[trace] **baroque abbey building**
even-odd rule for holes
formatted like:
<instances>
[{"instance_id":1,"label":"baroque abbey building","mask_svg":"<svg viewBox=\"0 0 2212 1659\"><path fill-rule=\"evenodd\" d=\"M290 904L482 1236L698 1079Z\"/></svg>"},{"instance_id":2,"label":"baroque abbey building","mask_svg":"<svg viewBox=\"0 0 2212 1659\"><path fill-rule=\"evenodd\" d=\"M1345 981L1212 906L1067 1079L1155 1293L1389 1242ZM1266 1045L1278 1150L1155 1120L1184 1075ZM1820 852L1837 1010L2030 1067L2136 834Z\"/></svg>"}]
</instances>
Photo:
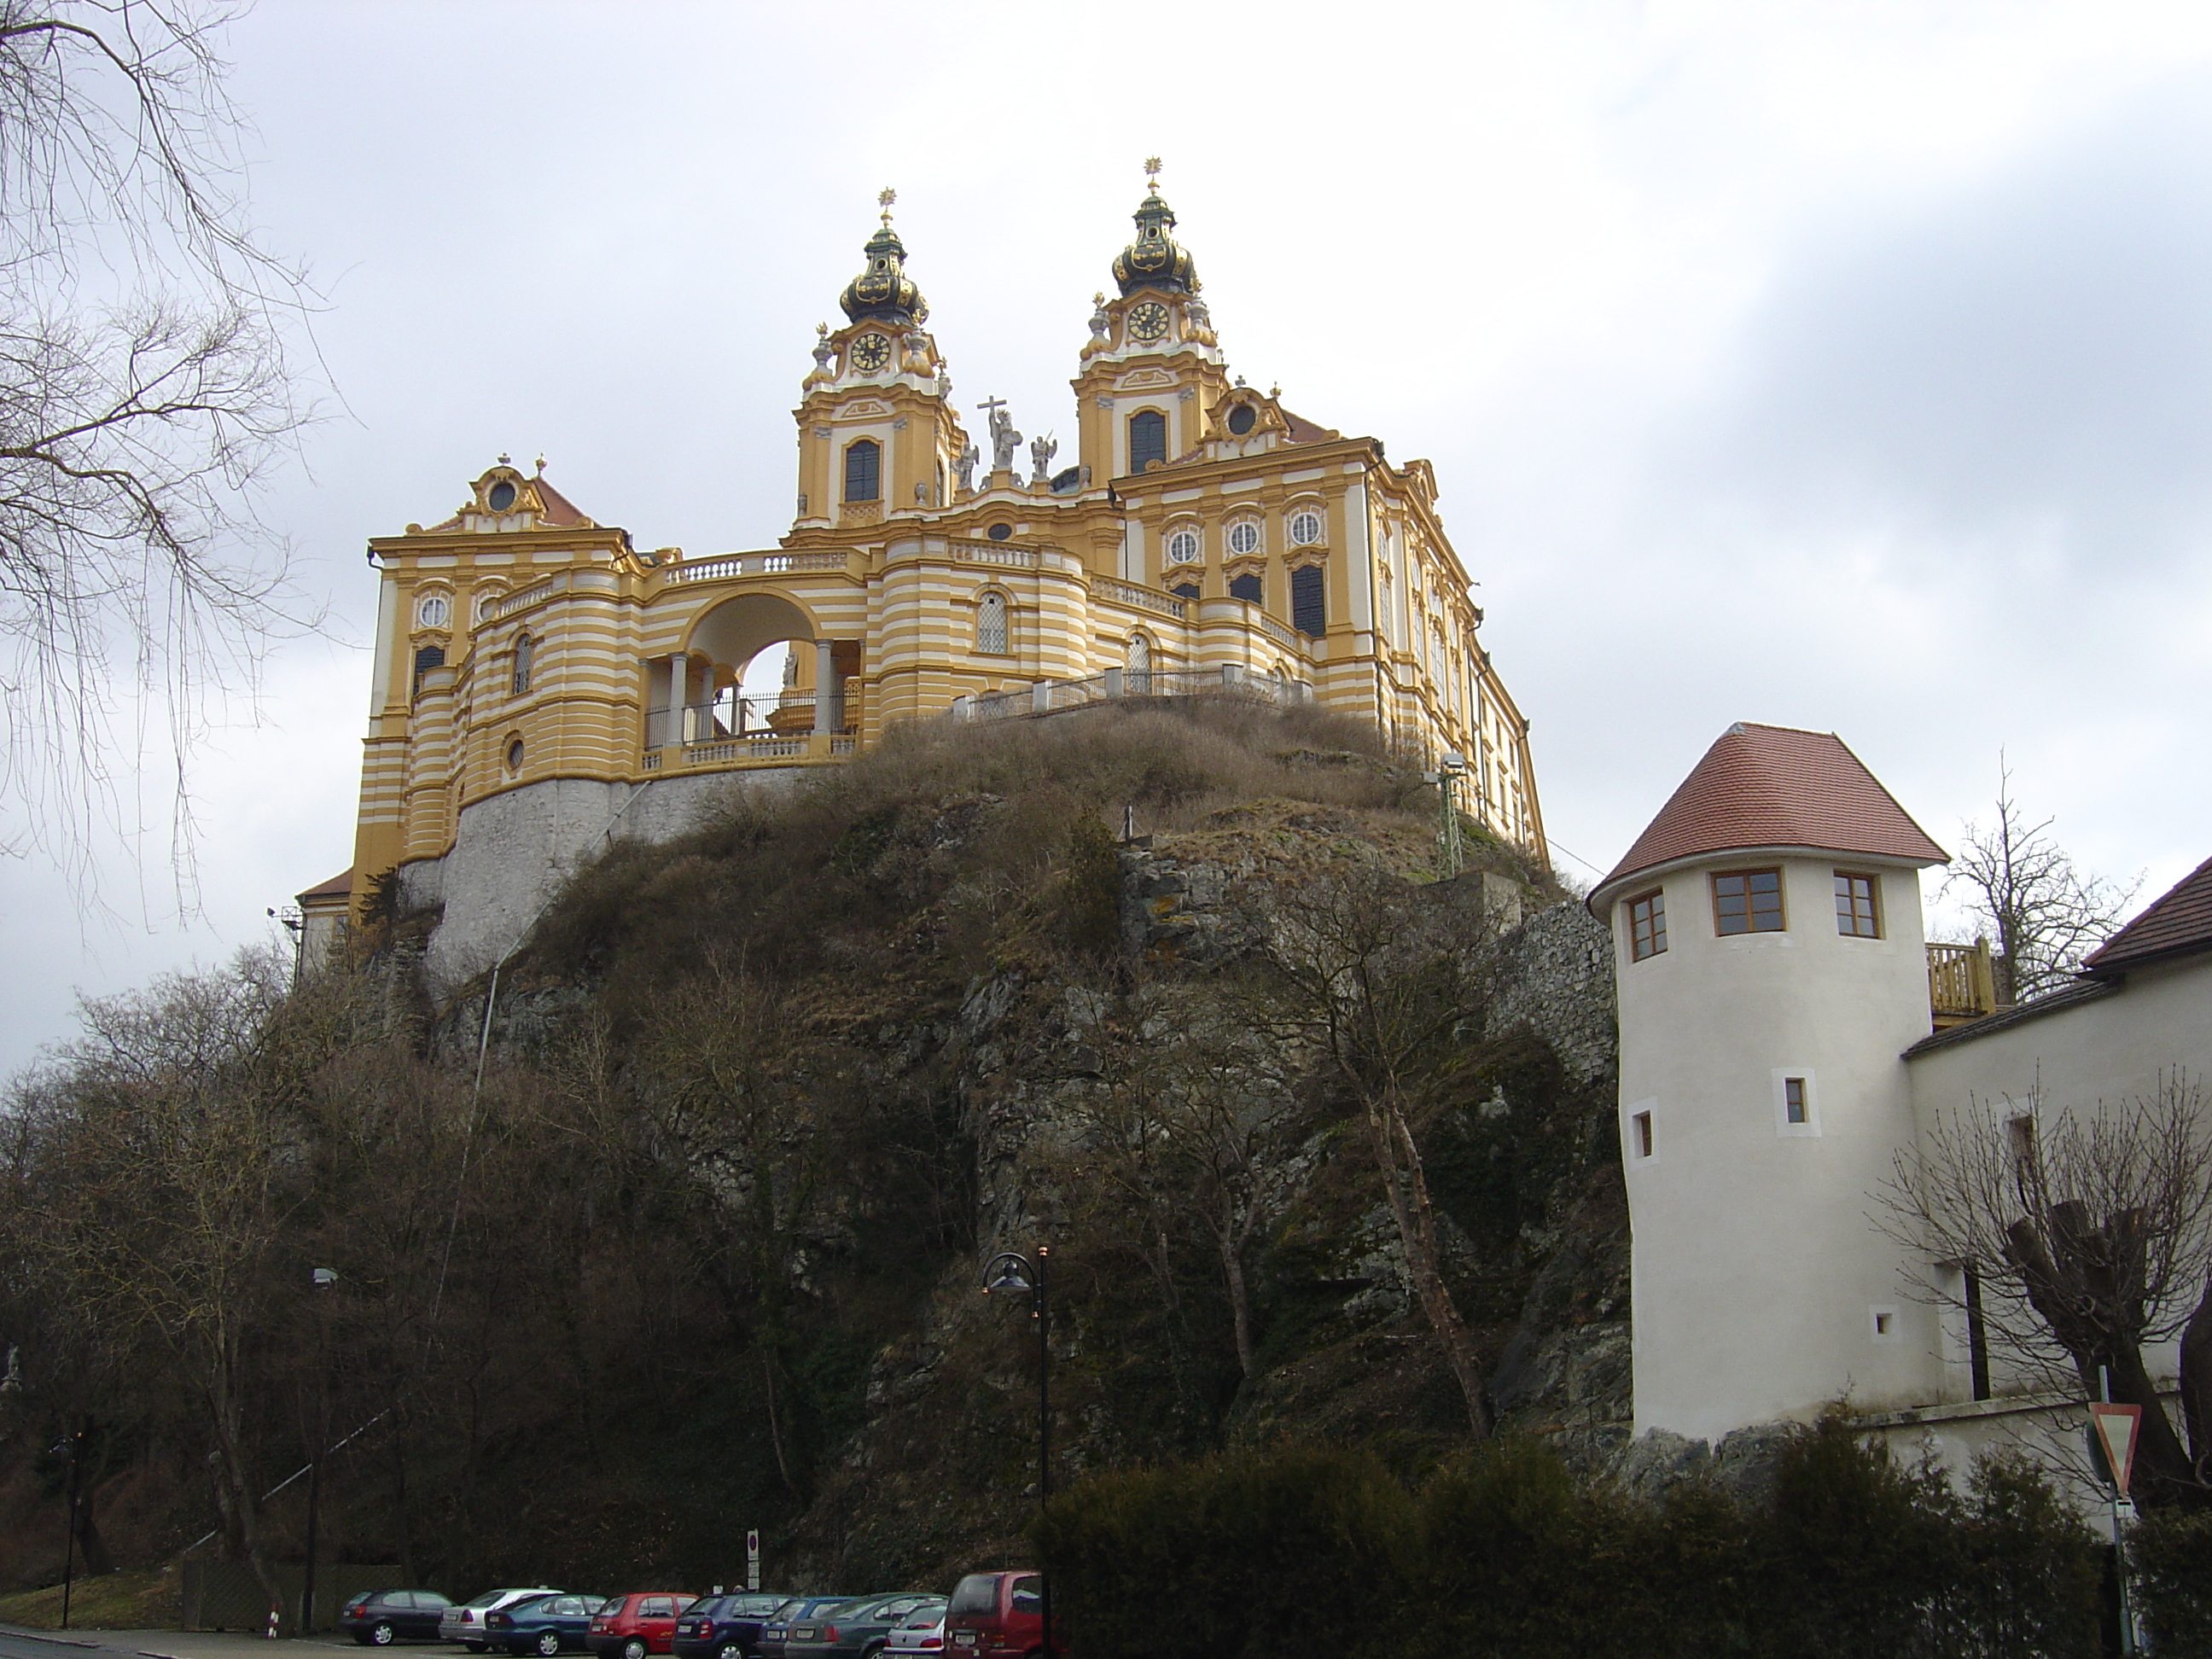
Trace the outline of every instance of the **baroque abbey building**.
<instances>
[{"instance_id":1,"label":"baroque abbey building","mask_svg":"<svg viewBox=\"0 0 2212 1659\"><path fill-rule=\"evenodd\" d=\"M302 898L311 927L332 924L395 869L408 902L446 904L433 971L446 981L495 961L556 878L608 834L672 834L732 773L769 785L870 748L897 721L1028 715L1107 698L1204 693L1312 702L1374 722L1425 764L1456 752L1468 769L1463 807L1494 833L1543 857L1541 820L1524 720L1482 649L1468 573L1442 529L1428 462L1389 463L1381 441L1319 427L1231 374L1174 215L1154 185L1093 309L1075 362L1076 453L1024 439L996 398L983 402L981 442L968 431L885 199L864 268L839 297L846 325L821 330L801 391L794 520L776 549L698 557L641 548L505 459L477 478L453 517L369 543L382 586L354 868ZM766 652L783 673L765 696L746 669Z\"/></svg>"}]
</instances>

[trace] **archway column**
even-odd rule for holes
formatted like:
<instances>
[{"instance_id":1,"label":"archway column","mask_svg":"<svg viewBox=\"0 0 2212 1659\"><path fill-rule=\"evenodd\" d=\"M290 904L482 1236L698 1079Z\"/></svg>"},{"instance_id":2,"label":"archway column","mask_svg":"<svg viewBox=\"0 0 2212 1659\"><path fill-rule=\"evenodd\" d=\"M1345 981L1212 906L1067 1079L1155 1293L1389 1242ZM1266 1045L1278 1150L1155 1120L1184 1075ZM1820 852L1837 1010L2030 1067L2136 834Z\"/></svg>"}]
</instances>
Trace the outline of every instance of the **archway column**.
<instances>
[{"instance_id":1,"label":"archway column","mask_svg":"<svg viewBox=\"0 0 2212 1659\"><path fill-rule=\"evenodd\" d=\"M842 692L834 660L834 641L826 638L813 641L816 653L815 678L814 732L830 733L842 729Z\"/></svg>"}]
</instances>

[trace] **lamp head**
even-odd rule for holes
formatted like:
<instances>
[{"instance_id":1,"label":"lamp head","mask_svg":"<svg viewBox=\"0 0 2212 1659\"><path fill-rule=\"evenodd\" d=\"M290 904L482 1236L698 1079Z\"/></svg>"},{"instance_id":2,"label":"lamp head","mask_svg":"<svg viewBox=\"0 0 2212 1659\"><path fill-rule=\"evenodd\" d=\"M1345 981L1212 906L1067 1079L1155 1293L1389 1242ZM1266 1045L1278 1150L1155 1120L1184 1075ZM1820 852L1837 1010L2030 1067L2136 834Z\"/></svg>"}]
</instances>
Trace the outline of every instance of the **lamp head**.
<instances>
[{"instance_id":1,"label":"lamp head","mask_svg":"<svg viewBox=\"0 0 2212 1659\"><path fill-rule=\"evenodd\" d=\"M1006 1257L997 1263L998 1272L985 1285L986 1293L1004 1291L1028 1291L1034 1289L1034 1285L1024 1263L1018 1257Z\"/></svg>"},{"instance_id":2,"label":"lamp head","mask_svg":"<svg viewBox=\"0 0 2212 1659\"><path fill-rule=\"evenodd\" d=\"M328 1288L338 1282L338 1276L334 1270L323 1267L318 1267L312 1269L311 1279L313 1285L317 1289Z\"/></svg>"}]
</instances>

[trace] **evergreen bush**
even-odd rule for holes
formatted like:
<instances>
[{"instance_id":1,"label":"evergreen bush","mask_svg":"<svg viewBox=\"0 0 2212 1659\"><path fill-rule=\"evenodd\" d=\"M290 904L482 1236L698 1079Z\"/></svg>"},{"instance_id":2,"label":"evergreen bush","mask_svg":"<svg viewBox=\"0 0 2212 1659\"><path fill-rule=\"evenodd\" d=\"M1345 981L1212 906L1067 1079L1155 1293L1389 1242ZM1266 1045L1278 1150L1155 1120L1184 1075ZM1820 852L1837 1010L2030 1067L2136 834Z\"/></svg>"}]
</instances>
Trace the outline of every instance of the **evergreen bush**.
<instances>
[{"instance_id":1,"label":"evergreen bush","mask_svg":"<svg viewBox=\"0 0 2212 1659\"><path fill-rule=\"evenodd\" d=\"M2162 1659L2212 1659L2212 1510L2167 1510L2149 1514L2129 1537L2128 1553L2136 1607Z\"/></svg>"}]
</instances>

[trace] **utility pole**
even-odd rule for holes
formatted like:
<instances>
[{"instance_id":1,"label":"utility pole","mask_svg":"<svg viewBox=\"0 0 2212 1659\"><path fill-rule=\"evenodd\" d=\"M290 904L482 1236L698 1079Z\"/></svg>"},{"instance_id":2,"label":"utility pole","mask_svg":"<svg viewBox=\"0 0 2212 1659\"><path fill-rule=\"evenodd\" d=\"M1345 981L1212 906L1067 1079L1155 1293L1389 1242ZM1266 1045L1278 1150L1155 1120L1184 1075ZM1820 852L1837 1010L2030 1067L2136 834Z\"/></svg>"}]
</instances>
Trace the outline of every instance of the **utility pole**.
<instances>
[{"instance_id":1,"label":"utility pole","mask_svg":"<svg viewBox=\"0 0 2212 1659\"><path fill-rule=\"evenodd\" d=\"M74 1547L80 1492L81 1463L84 1431L80 1428L58 1443L55 1449L69 1457L69 1474L65 1500L65 1541L64 1591L59 1628L68 1630L73 1582Z\"/></svg>"}]
</instances>

